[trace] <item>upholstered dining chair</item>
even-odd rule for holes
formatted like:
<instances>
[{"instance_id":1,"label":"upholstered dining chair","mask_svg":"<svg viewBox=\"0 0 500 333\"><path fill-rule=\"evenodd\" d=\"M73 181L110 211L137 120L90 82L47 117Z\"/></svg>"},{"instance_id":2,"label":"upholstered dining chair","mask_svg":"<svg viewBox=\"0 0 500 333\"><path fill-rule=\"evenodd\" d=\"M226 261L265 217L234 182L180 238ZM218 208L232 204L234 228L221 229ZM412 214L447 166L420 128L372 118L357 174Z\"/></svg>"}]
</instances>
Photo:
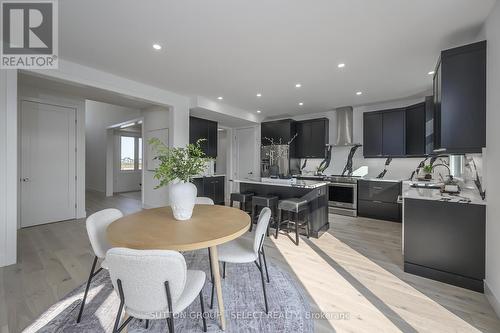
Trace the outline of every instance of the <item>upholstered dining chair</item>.
<instances>
[{"instance_id":1,"label":"upholstered dining chair","mask_svg":"<svg viewBox=\"0 0 500 333\"><path fill-rule=\"evenodd\" d=\"M263 245L271 215L271 208L266 207L261 210L258 220L253 239L243 238L241 237L227 243L217 246L219 261L223 262L223 277L225 279L226 263L250 263L254 262L260 272L265 304L265 312L268 313L268 304L266 292L264 273L264 268L268 283L270 282L265 254ZM212 290L212 298L213 296L213 288Z\"/></svg>"},{"instance_id":2,"label":"upholstered dining chair","mask_svg":"<svg viewBox=\"0 0 500 333\"><path fill-rule=\"evenodd\" d=\"M174 316L186 309L199 296L201 308L203 327L203 331L207 332L206 319L202 291L205 281L205 272L197 270L187 270L185 259L179 252L167 250L136 250L124 248L112 248L107 252L106 259L113 287L120 297L120 303L114 326L114 333L120 332L134 318L146 321L146 327L150 320L167 319L168 328L170 333L174 333ZM123 309L128 317L120 324Z\"/></svg>"},{"instance_id":3,"label":"upholstered dining chair","mask_svg":"<svg viewBox=\"0 0 500 333\"><path fill-rule=\"evenodd\" d=\"M206 197L196 197L195 202L195 204L206 205L214 205L214 201L210 198Z\"/></svg>"},{"instance_id":4,"label":"upholstered dining chair","mask_svg":"<svg viewBox=\"0 0 500 333\"><path fill-rule=\"evenodd\" d=\"M109 208L111 209L104 209L89 216L86 221L86 227L91 246L95 255L87 282L83 298L77 319L78 324L81 320L81 319L89 289L92 279L104 268L106 269L106 265L105 258L107 250L111 247L106 240L106 230L109 224L122 217L123 217L123 213L117 209ZM96 267L98 260L102 260L101 266L96 272Z\"/></svg>"}]
</instances>

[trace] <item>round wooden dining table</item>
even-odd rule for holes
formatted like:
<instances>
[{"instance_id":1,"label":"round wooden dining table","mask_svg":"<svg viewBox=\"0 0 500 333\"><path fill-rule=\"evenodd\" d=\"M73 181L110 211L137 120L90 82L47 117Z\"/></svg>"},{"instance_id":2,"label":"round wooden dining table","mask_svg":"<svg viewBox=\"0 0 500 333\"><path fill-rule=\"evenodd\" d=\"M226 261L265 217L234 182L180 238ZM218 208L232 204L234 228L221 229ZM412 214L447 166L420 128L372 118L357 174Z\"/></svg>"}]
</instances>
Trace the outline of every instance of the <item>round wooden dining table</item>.
<instances>
[{"instance_id":1,"label":"round wooden dining table","mask_svg":"<svg viewBox=\"0 0 500 333\"><path fill-rule=\"evenodd\" d=\"M148 209L120 218L109 225L107 229L107 238L112 247L123 247L135 249L158 249L182 251L188 251L209 248L211 259L213 278L216 290L219 312L220 327L224 330L226 326L218 259L217 246L239 237L249 230L250 222L250 216L245 212L235 208L215 205L195 205L191 219L183 221L176 220L169 206L160 208Z\"/></svg>"}]
</instances>

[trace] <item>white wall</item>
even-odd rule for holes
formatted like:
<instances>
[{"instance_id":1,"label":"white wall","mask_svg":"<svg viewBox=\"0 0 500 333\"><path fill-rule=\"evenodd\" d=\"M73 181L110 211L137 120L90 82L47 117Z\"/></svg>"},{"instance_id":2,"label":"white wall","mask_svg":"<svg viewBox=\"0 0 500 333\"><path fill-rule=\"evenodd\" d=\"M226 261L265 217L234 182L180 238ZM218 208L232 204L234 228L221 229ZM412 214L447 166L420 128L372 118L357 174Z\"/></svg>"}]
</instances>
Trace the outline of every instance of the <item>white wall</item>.
<instances>
[{"instance_id":1,"label":"white wall","mask_svg":"<svg viewBox=\"0 0 500 333\"><path fill-rule=\"evenodd\" d=\"M227 130L223 130L225 131L218 131L217 153L216 164L216 171L214 171L218 174L226 174L227 157L228 143L228 139Z\"/></svg>"},{"instance_id":2,"label":"white wall","mask_svg":"<svg viewBox=\"0 0 500 333\"><path fill-rule=\"evenodd\" d=\"M76 109L77 124L76 127L76 146L77 150L76 159L76 174L77 178L76 187L76 201L77 207L76 212L77 218L82 218L86 216L85 205L85 101L83 97L73 95L55 90L31 86L29 85L20 85L18 88L18 94L19 100L27 99L33 101L58 105ZM18 161L18 169L20 165Z\"/></svg>"},{"instance_id":3,"label":"white wall","mask_svg":"<svg viewBox=\"0 0 500 333\"><path fill-rule=\"evenodd\" d=\"M18 218L18 210L17 206L18 200L18 177L17 160L18 124L17 107L18 103L17 96L17 70L6 70L2 69L0 72L0 267L16 263L17 230Z\"/></svg>"},{"instance_id":4,"label":"white wall","mask_svg":"<svg viewBox=\"0 0 500 333\"><path fill-rule=\"evenodd\" d=\"M168 191L167 187L156 189L153 188L158 185L158 181L153 178L154 172L147 169L147 155L148 149L145 148L145 168L143 176L143 199L144 207L147 208L158 207L167 205L169 201L168 196ZM173 146L172 141L172 119L171 111L162 107L152 107L142 111L143 119L143 135L146 139L148 131L167 128L169 129L169 146ZM188 125L185 132L189 132L189 127ZM146 141L143 146L147 147ZM181 146L185 144L178 144Z\"/></svg>"},{"instance_id":5,"label":"white wall","mask_svg":"<svg viewBox=\"0 0 500 333\"><path fill-rule=\"evenodd\" d=\"M487 41L487 124L487 149L486 160L487 202L486 245L486 268L485 293L500 317L500 189L498 186L498 172L500 169L500 133L498 126L500 123L500 70L500 4L498 1L492 12L487 20L484 31Z\"/></svg>"},{"instance_id":6,"label":"white wall","mask_svg":"<svg viewBox=\"0 0 500 333\"><path fill-rule=\"evenodd\" d=\"M85 114L86 152L86 188L102 192L106 190L106 131L107 127L120 123L135 119L141 116L140 110L89 100L85 100L85 104L86 116ZM120 178L115 185L119 186ZM120 192L116 188L114 192Z\"/></svg>"},{"instance_id":7,"label":"white wall","mask_svg":"<svg viewBox=\"0 0 500 333\"><path fill-rule=\"evenodd\" d=\"M374 105L354 107L353 114L353 137L354 143L363 143L363 113L367 112L408 106L419 103L424 101L424 98L414 98L382 103ZM394 158L391 163L386 174L385 179L407 179L411 173L418 165L422 158ZM363 158L363 147L359 147L353 159L353 170L361 166L368 166L369 170L368 177L376 177L384 168L386 158ZM332 154L332 159L329 168L325 170L325 174L341 174L346 163L351 147L333 147ZM303 120L322 117L329 118L329 144L335 144L337 136L336 124L337 122L335 110L322 113L312 114L293 117L294 120ZM312 173L321 162L321 159L309 159L305 170Z\"/></svg>"}]
</instances>

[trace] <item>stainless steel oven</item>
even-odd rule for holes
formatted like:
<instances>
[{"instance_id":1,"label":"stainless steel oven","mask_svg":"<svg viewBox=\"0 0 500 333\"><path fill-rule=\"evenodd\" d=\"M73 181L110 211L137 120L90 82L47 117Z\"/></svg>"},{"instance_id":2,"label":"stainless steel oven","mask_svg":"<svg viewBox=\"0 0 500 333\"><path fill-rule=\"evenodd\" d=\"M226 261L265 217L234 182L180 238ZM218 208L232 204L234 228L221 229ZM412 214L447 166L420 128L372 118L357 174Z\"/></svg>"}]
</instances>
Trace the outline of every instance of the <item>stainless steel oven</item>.
<instances>
[{"instance_id":1,"label":"stainless steel oven","mask_svg":"<svg viewBox=\"0 0 500 333\"><path fill-rule=\"evenodd\" d=\"M338 214L352 216L357 216L357 182L333 182L329 184L328 189L329 193L328 193L330 212Z\"/></svg>"}]
</instances>

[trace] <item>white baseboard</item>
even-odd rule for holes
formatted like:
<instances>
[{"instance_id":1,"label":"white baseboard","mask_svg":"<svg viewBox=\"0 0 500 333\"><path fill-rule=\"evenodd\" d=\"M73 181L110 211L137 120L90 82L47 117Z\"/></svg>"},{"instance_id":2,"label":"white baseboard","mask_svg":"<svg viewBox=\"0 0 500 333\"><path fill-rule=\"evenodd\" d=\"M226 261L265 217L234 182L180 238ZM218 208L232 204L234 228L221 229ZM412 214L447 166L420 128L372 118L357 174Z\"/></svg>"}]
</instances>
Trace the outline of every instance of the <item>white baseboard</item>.
<instances>
[{"instance_id":1,"label":"white baseboard","mask_svg":"<svg viewBox=\"0 0 500 333\"><path fill-rule=\"evenodd\" d=\"M494 294L488 285L488 284L485 280L484 283L484 293L489 302L499 318L500 316L500 298L496 297L498 296Z\"/></svg>"}]
</instances>

